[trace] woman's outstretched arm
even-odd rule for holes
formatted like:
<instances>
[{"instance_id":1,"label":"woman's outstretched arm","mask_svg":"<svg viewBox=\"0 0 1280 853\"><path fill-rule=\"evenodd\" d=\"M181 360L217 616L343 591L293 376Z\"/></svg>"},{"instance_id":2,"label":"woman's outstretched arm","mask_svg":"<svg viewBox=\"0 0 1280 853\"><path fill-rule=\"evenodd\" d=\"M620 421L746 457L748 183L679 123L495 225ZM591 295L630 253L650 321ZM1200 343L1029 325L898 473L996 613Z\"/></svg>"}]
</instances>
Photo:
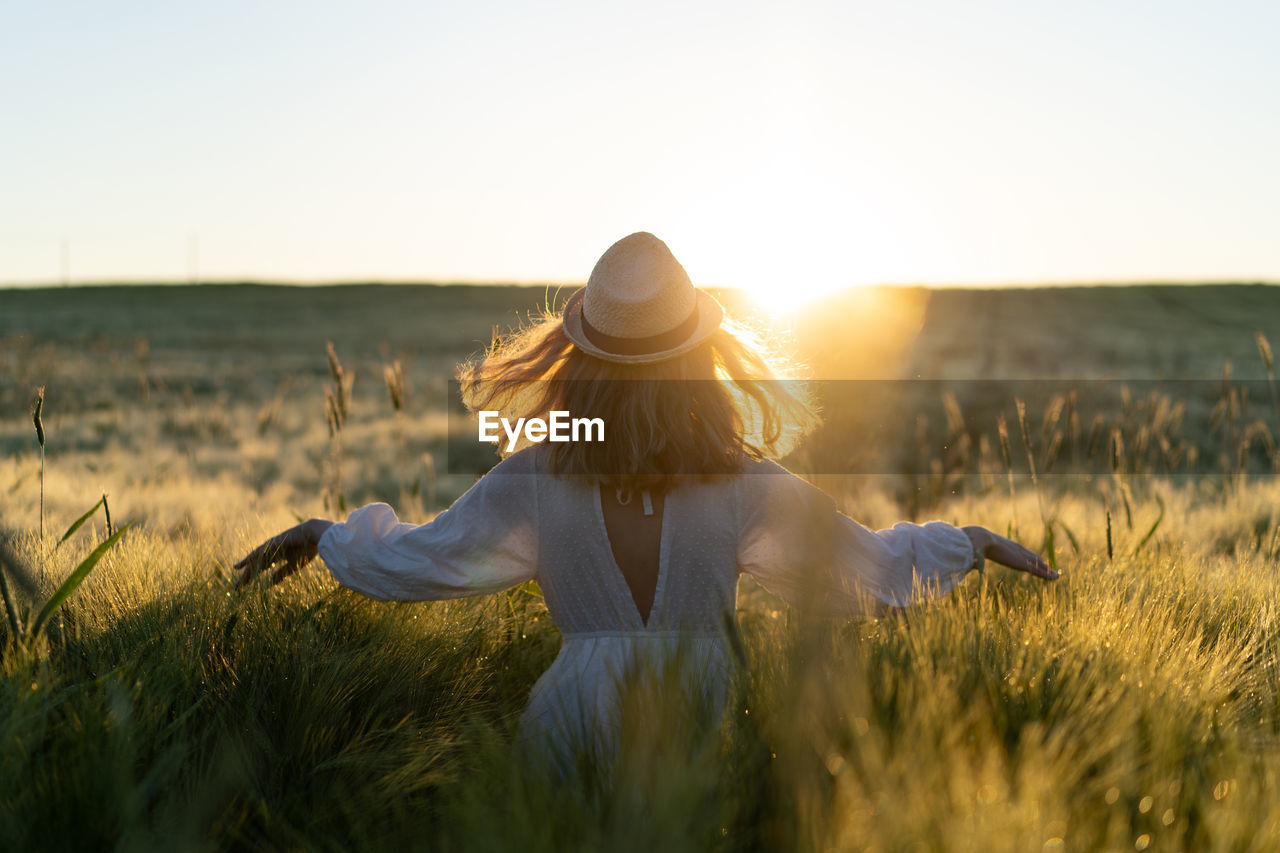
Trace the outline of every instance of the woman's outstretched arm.
<instances>
[{"instance_id":1,"label":"woman's outstretched arm","mask_svg":"<svg viewBox=\"0 0 1280 853\"><path fill-rule=\"evenodd\" d=\"M887 607L905 607L924 597L948 592L986 558L1051 581L1057 576L1040 557L1021 545L980 526L958 527L938 520L920 524L902 522L877 532L838 512L830 496L771 462L759 464L754 473L743 478L740 499L739 563L742 570L793 604L832 614L873 614Z\"/></svg>"},{"instance_id":2,"label":"woman's outstretched arm","mask_svg":"<svg viewBox=\"0 0 1280 853\"><path fill-rule=\"evenodd\" d=\"M969 525L960 528L969 538L977 554L1000 564L1019 571L1023 571L1046 580L1057 580L1060 574L1052 569L1044 559L1034 552L1017 542L981 526Z\"/></svg>"},{"instance_id":3,"label":"woman's outstretched arm","mask_svg":"<svg viewBox=\"0 0 1280 853\"><path fill-rule=\"evenodd\" d=\"M260 573L272 570L272 583L280 581L318 555L338 582L354 590L378 600L440 600L496 592L536 578L538 559L536 477L531 453L517 453L500 463L451 506L429 523L418 525L401 522L386 503L373 503L355 510L343 523L314 518L270 538L235 565L243 571L238 582L242 585Z\"/></svg>"}]
</instances>

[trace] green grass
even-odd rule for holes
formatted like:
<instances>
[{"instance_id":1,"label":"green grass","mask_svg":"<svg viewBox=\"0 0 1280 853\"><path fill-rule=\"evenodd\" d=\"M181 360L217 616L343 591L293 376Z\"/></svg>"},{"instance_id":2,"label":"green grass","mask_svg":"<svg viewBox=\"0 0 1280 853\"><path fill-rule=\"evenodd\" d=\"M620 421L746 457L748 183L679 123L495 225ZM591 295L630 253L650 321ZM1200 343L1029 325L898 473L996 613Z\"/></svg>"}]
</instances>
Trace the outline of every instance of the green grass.
<instances>
[{"instance_id":1,"label":"green grass","mask_svg":"<svg viewBox=\"0 0 1280 853\"><path fill-rule=\"evenodd\" d=\"M55 551L56 539L98 494L110 492L113 519L134 524L51 620L29 653L8 644L0 664L0 849L465 849L1270 850L1280 846L1280 625L1274 593L1280 572L1280 480L1272 476L1098 476L1007 482L1001 462L953 481L916 510L926 516L1017 531L1035 548L1052 521L1061 580L1049 585L994 567L940 600L871 622L811 621L744 580L739 617L748 664L729 717L710 734L659 713L629 731L618 786L605 795L590 777L551 785L512 753L511 736L532 684L556 654L560 639L538 598L523 592L453 603L378 604L338 587L319 566L278 587L234 591L228 565L269 533L320 510L331 444L323 413L329 339L356 383L342 436L347 504L389 498L409 517L425 518L465 485L463 478L431 477L421 454L440 452L444 435L433 383L520 300L538 301L543 292L503 291L488 306L472 292L399 292L406 303L386 314L342 313L343 294L326 290L287 324L275 320L298 293L253 288L219 300L203 289L130 294L131 306L95 292L2 293L0 515L24 561L47 570L46 595L107 535L93 518ZM1179 357L1260 372L1252 331L1276 311L1253 290L1173 289L1053 292L1045 353L1077 353L1111 335L1136 375L1170 375ZM835 310L802 321L831 346L811 362L828 376L884 376L964 356L960 334L979 317L1020 318L1023 341L991 343L996 375L1026 377L1035 294L913 293L896 294L892 316L848 311L838 336L826 329ZM882 482L824 479L852 515L877 527L910 514L911 477ZM1202 334L1122 341L1106 323L1163 304L1166 329L1192 329L1195 311L1214 311ZM39 459L27 404L35 385L47 385L47 536L39 535ZM405 412L395 418L380 377L393 358L405 364ZM1012 456L1026 453L1012 421Z\"/></svg>"}]
</instances>

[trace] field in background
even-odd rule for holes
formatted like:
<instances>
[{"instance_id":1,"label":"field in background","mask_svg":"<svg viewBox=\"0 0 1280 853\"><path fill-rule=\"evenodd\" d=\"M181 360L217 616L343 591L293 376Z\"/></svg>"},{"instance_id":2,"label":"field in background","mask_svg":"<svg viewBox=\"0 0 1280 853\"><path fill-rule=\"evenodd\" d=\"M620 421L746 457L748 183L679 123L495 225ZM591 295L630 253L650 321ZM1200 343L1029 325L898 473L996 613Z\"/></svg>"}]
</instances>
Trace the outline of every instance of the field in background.
<instances>
[{"instance_id":1,"label":"field in background","mask_svg":"<svg viewBox=\"0 0 1280 853\"><path fill-rule=\"evenodd\" d=\"M430 513L461 493L471 477L449 477L444 469L447 383L457 362L479 351L495 329L506 329L565 295L539 288L375 286L299 288L248 286L89 288L0 291L0 459L13 483L33 476L26 460L34 447L27 411L35 388L45 385L50 442L49 506L58 517L76 510L86 496L110 491L122 512L168 528L242 522L258 509L277 519L321 513L330 447L323 394L330 377L324 346L331 341L354 386L343 439L342 488L349 506L380 498ZM1204 456L1221 453L1224 437L1209 428L1225 365L1234 381L1266 379L1253 334L1280 327L1280 294L1266 286L1166 287L983 290L850 290L788 317L766 317L732 293L722 295L733 313L780 331L780 347L823 380L943 380L939 384L885 383L890 399L867 398L877 385L853 382L824 384L827 426L790 464L820 476L866 470L850 458L873 451L889 458L875 473L921 472L936 458L947 459L944 479L958 467L941 392L952 390L962 416L990 427L997 409L1014 419L1012 384L992 390L970 380L998 380L1199 379L1212 398L1191 401L1174 434L1202 447ZM1254 382L1253 397L1237 415L1240 426L1261 418L1276 432L1270 401ZM393 416L382 371L399 360L406 385L403 413ZM995 464L996 444L979 461L976 435L967 474ZM10 525L29 527L28 501L8 508ZM910 496L917 484L881 477L898 500ZM1038 430L1050 400L1028 403ZM1119 385L1109 391L1109 415L1123 408ZM1263 437L1255 436L1253 452L1265 459Z\"/></svg>"},{"instance_id":2,"label":"field in background","mask_svg":"<svg viewBox=\"0 0 1280 853\"><path fill-rule=\"evenodd\" d=\"M314 571L281 590L231 594L226 565L268 532L333 509L334 443L324 410L330 340L352 385L352 404L339 438L345 505L387 499L413 520L445 507L472 479L444 473L446 384L455 363L556 294L523 288L202 286L0 291L0 522L30 562L61 578L102 534L87 528L48 558L53 538L105 491L115 517L138 525L76 595L54 635L32 655L6 652L0 702L0 847L169 846L171 842L322 848L478 841L493 847L792 847L1000 849L1270 849L1280 835L1280 687L1275 586L1280 492L1273 470L1279 425L1256 332L1280 339L1280 293L1262 286L850 291L788 317L754 317L789 335L787 349L823 380L895 380L891 399L874 398L865 382L825 383L827 424L788 464L812 475L872 527L924 516L984 524L1053 550L1065 579L1047 588L995 569L932 606L882 621L811 626L748 584L741 613L751 675L727 747L696 743L676 753L636 746L635 800L592 805L590 791L550 792L513 769L503 744L533 682L559 643L533 589L478 602L387 606L359 600ZM1028 395L1021 424L1011 393L993 398L987 380L1116 381L1097 424L1088 416L1072 433L1070 400ZM46 541L37 542L39 465L28 406L39 385L46 386ZM895 441L880 477L845 476L857 454L886 435ZM383 369L399 360L406 380L403 411L392 409ZM1200 380L1144 397L1123 389L1153 379ZM1046 464L1066 467L1073 446L1087 475L1045 478ZM1187 474L1191 447L1211 473ZM754 310L726 293L730 310ZM992 425L1005 414L1006 442Z\"/></svg>"}]
</instances>

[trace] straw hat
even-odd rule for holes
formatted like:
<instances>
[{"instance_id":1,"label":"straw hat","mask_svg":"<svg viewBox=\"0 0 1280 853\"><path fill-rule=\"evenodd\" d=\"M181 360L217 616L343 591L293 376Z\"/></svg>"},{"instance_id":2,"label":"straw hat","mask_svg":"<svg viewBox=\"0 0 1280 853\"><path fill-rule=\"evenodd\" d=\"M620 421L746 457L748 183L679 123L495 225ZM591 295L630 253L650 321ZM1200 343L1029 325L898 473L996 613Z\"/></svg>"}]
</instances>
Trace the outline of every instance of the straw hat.
<instances>
[{"instance_id":1,"label":"straw hat","mask_svg":"<svg viewBox=\"0 0 1280 853\"><path fill-rule=\"evenodd\" d=\"M621 363L652 363L678 356L701 344L718 329L725 315L722 306L708 293L694 287L688 275L664 242L648 232L638 232L618 240L599 258L585 286L570 297L563 312L564 332L580 350L600 359Z\"/></svg>"}]
</instances>

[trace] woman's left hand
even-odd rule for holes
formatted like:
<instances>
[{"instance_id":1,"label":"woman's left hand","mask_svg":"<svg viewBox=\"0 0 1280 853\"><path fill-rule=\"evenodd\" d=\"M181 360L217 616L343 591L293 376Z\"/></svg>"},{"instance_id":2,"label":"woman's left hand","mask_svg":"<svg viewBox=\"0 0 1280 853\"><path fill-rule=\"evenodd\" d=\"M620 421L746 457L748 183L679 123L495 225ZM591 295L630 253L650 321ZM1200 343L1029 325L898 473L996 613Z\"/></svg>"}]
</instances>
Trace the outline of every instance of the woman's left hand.
<instances>
[{"instance_id":1,"label":"woman's left hand","mask_svg":"<svg viewBox=\"0 0 1280 853\"><path fill-rule=\"evenodd\" d=\"M975 550L986 558L1019 571L1047 580L1057 580L1060 574L1051 568L1048 563L1034 552L1015 541L980 526L973 525L962 528L973 543Z\"/></svg>"},{"instance_id":2,"label":"woman's left hand","mask_svg":"<svg viewBox=\"0 0 1280 853\"><path fill-rule=\"evenodd\" d=\"M290 528L264 542L235 564L233 568L243 570L236 584L237 589L246 586L254 576L276 566L271 578L273 585L283 580L311 561L317 554L320 537L334 522L316 518Z\"/></svg>"}]
</instances>

